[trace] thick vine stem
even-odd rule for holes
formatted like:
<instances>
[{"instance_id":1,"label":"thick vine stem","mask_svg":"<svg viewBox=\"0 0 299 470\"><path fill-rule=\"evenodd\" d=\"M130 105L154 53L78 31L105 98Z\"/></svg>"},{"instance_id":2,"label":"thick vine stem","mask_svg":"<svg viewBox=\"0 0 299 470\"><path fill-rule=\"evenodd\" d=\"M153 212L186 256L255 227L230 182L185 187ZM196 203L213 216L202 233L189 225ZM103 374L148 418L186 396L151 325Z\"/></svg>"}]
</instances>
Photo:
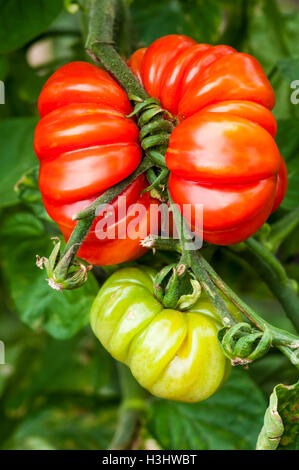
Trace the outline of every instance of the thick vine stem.
<instances>
[{"instance_id":1,"label":"thick vine stem","mask_svg":"<svg viewBox=\"0 0 299 470\"><path fill-rule=\"evenodd\" d=\"M116 185L108 189L104 194L99 197L91 204L85 209L76 214L72 219L77 220L89 219L90 217L95 218L98 208L104 204L108 204L109 203L129 186L134 180L153 166L153 163L149 157L145 157L140 164L136 170L127 178Z\"/></svg>"},{"instance_id":2,"label":"thick vine stem","mask_svg":"<svg viewBox=\"0 0 299 470\"><path fill-rule=\"evenodd\" d=\"M170 114L161 108L159 101L155 98L149 97L141 84L127 65L115 49L114 44L114 27L117 17L119 6L118 0L90 0L89 21L89 28L85 46L88 53L95 63L99 63L117 80L127 93L130 100L136 104L134 110L128 117L138 115L138 125L140 129L140 139L141 145L145 152L158 166L165 167L165 163L164 152L159 149L168 145L169 138L174 126L170 119L164 119L164 114Z\"/></svg>"},{"instance_id":3,"label":"thick vine stem","mask_svg":"<svg viewBox=\"0 0 299 470\"><path fill-rule=\"evenodd\" d=\"M284 346L293 350L293 352L299 349L299 339L297 336L273 326L266 321L261 317L238 296L221 278L207 261L199 254L203 265L213 281L217 286L257 328L263 331L269 329L272 335L272 344L278 347L280 346ZM296 363L299 367L299 357Z\"/></svg>"},{"instance_id":4,"label":"thick vine stem","mask_svg":"<svg viewBox=\"0 0 299 470\"><path fill-rule=\"evenodd\" d=\"M128 449L135 435L141 417L145 410L147 393L134 379L129 369L124 365L120 363L117 363L118 373L122 397L122 403L119 412L119 416L115 433L109 446L109 450L117 450Z\"/></svg>"},{"instance_id":5,"label":"thick vine stem","mask_svg":"<svg viewBox=\"0 0 299 470\"><path fill-rule=\"evenodd\" d=\"M283 217L278 221L271 225L271 230L264 243L265 246L271 251L275 253L280 245L293 230L298 226L299 222L299 206L293 210Z\"/></svg>"},{"instance_id":6,"label":"thick vine stem","mask_svg":"<svg viewBox=\"0 0 299 470\"><path fill-rule=\"evenodd\" d=\"M117 0L89 0L90 7L89 14L89 28L85 46L88 53L94 61L102 64L106 70L112 74L118 81L128 94L136 95L142 99L148 98L148 95L138 80L123 60L115 49L114 44L114 36L113 38L114 26L119 6Z\"/></svg>"},{"instance_id":7,"label":"thick vine stem","mask_svg":"<svg viewBox=\"0 0 299 470\"><path fill-rule=\"evenodd\" d=\"M284 309L286 314L298 332L299 332L299 299L294 288L293 281L289 279L283 267L275 256L263 245L253 238L247 239L242 250L234 250L234 247L230 247L230 249L247 261L250 265L254 267L257 272L280 302Z\"/></svg>"}]
</instances>

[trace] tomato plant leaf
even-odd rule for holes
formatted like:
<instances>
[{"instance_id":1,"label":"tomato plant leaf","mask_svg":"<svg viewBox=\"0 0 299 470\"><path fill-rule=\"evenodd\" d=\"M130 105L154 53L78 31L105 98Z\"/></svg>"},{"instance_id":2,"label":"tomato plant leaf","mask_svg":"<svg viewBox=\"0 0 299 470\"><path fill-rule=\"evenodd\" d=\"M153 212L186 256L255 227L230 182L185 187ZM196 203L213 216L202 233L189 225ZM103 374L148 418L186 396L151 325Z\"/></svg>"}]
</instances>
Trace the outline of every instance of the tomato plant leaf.
<instances>
[{"instance_id":1,"label":"tomato plant leaf","mask_svg":"<svg viewBox=\"0 0 299 470\"><path fill-rule=\"evenodd\" d=\"M148 428L160 445L166 449L230 450L239 449L254 449L266 404L261 392L245 371L234 369L230 379L221 391L202 403L190 404L158 400L154 399L149 408L148 417Z\"/></svg>"},{"instance_id":2,"label":"tomato plant leaf","mask_svg":"<svg viewBox=\"0 0 299 470\"><path fill-rule=\"evenodd\" d=\"M297 80L299 76L299 60L289 57L288 57L278 61L277 64L278 68L283 76L289 81Z\"/></svg>"},{"instance_id":3,"label":"tomato plant leaf","mask_svg":"<svg viewBox=\"0 0 299 470\"><path fill-rule=\"evenodd\" d=\"M32 0L29 3L28 0L0 0L0 9L1 13L0 20L0 53L6 53L19 48L43 32L57 16L60 12L63 6L63 1L61 0Z\"/></svg>"},{"instance_id":4,"label":"tomato plant leaf","mask_svg":"<svg viewBox=\"0 0 299 470\"><path fill-rule=\"evenodd\" d=\"M24 211L13 213L4 218L1 228L1 247L0 251L3 276L5 284L10 292L18 313L26 324L34 329L43 329L55 337L63 339L71 336L88 323L90 306L98 290L97 283L91 273L88 282L78 290L59 292L50 289L45 279L47 274L35 266L35 254L48 255L51 249L51 242L48 235L44 231L42 223L32 215Z\"/></svg>"},{"instance_id":5,"label":"tomato plant leaf","mask_svg":"<svg viewBox=\"0 0 299 470\"><path fill-rule=\"evenodd\" d=\"M275 387L270 397L269 406L265 413L264 424L257 441L257 450L273 450L278 449L299 450L299 381L295 384L290 386L280 384Z\"/></svg>"},{"instance_id":6,"label":"tomato plant leaf","mask_svg":"<svg viewBox=\"0 0 299 470\"><path fill-rule=\"evenodd\" d=\"M299 120L295 119L290 119L286 120L278 120L278 131L276 141L279 149L287 164L288 174L288 188L287 193L281 207L290 210L294 209L298 206L299 194L299 161L298 157L299 151L299 137L298 132L299 124Z\"/></svg>"},{"instance_id":7,"label":"tomato plant leaf","mask_svg":"<svg viewBox=\"0 0 299 470\"><path fill-rule=\"evenodd\" d=\"M159 37L169 34L185 34L194 38L202 42L208 42L212 43L216 42L221 32L222 16L222 9L217 0L199 0L195 1L183 0L166 0L162 2L159 0L153 0L149 2L146 0L135 0L132 4L131 11L134 24L136 28L136 36L138 44L148 45Z\"/></svg>"},{"instance_id":8,"label":"tomato plant leaf","mask_svg":"<svg viewBox=\"0 0 299 470\"><path fill-rule=\"evenodd\" d=\"M36 166L24 174L16 184L14 188L20 200L25 205L32 211L34 215L39 218L48 222L52 222L52 220L47 213L43 204L42 197L40 192L38 182L39 168L40 167Z\"/></svg>"},{"instance_id":9,"label":"tomato plant leaf","mask_svg":"<svg viewBox=\"0 0 299 470\"><path fill-rule=\"evenodd\" d=\"M0 121L0 137L1 159L0 167L1 173L0 204L3 206L12 204L17 201L17 195L14 190L14 186L20 177L29 169L36 164L37 160L33 148L33 139L34 129L37 122L35 118L14 118Z\"/></svg>"},{"instance_id":10,"label":"tomato plant leaf","mask_svg":"<svg viewBox=\"0 0 299 470\"><path fill-rule=\"evenodd\" d=\"M117 417L117 408L115 405L99 403L99 401L82 396L78 398L74 397L70 400L67 398L30 413L22 420L9 440L4 443L3 448L12 450L16 449L21 450L59 450L64 449L97 450L107 448L113 434Z\"/></svg>"}]
</instances>

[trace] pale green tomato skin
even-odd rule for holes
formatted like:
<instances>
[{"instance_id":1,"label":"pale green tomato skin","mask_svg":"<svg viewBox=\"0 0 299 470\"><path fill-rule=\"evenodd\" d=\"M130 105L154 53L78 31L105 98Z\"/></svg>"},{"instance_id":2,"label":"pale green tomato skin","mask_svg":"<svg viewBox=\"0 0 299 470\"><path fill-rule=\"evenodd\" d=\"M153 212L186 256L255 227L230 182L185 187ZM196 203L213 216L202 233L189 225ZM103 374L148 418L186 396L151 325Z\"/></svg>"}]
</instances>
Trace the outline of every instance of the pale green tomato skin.
<instances>
[{"instance_id":1,"label":"pale green tomato skin","mask_svg":"<svg viewBox=\"0 0 299 470\"><path fill-rule=\"evenodd\" d=\"M199 402L213 395L226 380L230 371L230 363L221 351L217 338L217 332L222 326L208 297L204 293L190 310L182 312L164 308L153 295L153 280L156 273L149 268L125 268L112 274L101 288L92 306L90 320L93 331L102 344L114 358L127 365L138 382L154 395L162 398L186 402Z\"/></svg>"}]
</instances>

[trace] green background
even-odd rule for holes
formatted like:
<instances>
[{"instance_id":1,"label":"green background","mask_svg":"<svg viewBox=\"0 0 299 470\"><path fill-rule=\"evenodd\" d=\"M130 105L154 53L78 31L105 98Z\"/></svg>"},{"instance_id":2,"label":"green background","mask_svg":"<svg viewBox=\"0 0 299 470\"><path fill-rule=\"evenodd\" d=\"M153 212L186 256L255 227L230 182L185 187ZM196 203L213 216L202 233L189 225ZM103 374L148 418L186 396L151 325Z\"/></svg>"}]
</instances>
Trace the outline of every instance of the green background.
<instances>
[{"instance_id":1,"label":"green background","mask_svg":"<svg viewBox=\"0 0 299 470\"><path fill-rule=\"evenodd\" d=\"M93 336L88 325L88 314L91 303L98 289L97 281L91 273L85 286L75 291L59 293L48 288L44 273L35 266L35 254L49 255L52 245L50 237L57 234L57 228L44 213L35 183L21 191L22 202L13 188L23 174L37 164L32 145L34 128L38 119L36 102L44 82L59 66L73 60L87 60L82 43L82 32L85 26L76 10L76 2L57 0L0 0L0 78L5 84L5 105L0 105L0 338L5 343L6 365L0 365L0 449L106 449L115 430L121 397L116 365ZM169 33L187 34L202 43L227 44L254 55L262 64L275 90L277 101L274 112L278 122L277 143L287 162L289 177L289 188L285 200L273 220L297 206L299 197L299 106L291 103L291 82L299 78L299 2L266 0L133 0L127 2L131 15L131 26L119 42L120 53L150 44L154 39ZM274 351L245 370L236 367L229 381L219 393L203 403L189 405L151 398L133 447L138 448L188 449L253 449L262 424L270 393L274 385L281 382L288 384L294 382L297 373L282 355ZM274 324L293 331L279 304L247 264L218 248L213 255L213 263L217 270L244 299ZM298 250L298 229L285 241L279 253L290 277L299 281ZM148 254L145 261L158 267L170 259Z\"/></svg>"}]
</instances>

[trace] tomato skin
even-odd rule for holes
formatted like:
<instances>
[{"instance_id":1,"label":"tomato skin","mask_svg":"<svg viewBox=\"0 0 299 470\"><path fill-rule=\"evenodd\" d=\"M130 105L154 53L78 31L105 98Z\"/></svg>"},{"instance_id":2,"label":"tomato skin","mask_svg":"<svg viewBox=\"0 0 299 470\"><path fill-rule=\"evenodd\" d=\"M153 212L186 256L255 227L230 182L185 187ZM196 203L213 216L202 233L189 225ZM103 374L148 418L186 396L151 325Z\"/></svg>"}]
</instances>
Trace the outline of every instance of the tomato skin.
<instances>
[{"instance_id":1,"label":"tomato skin","mask_svg":"<svg viewBox=\"0 0 299 470\"><path fill-rule=\"evenodd\" d=\"M85 208L106 190L129 176L137 167L141 161L142 153L139 143L139 131L134 121L125 117L133 110L125 93L115 81L107 73L95 66L82 62L74 62L64 66L54 73L46 83L39 98L38 105L41 118L36 128L34 140L35 152L40 161L39 184L45 207L49 214L58 225L67 241L76 224L72 219L75 214ZM96 225L104 216L98 216L77 255L95 265L114 264L133 259L144 253L145 249L140 246L140 237L115 239L99 239L99 235L95 230ZM141 191L147 187L146 179L141 175L121 196L128 197L127 205L144 204L146 212L140 220L139 227L149 221L152 200L149 195L140 196ZM131 213L113 222L110 226L129 226L137 217ZM116 205L118 198L113 201L112 207ZM149 233L146 229L144 236Z\"/></svg>"},{"instance_id":2,"label":"tomato skin","mask_svg":"<svg viewBox=\"0 0 299 470\"><path fill-rule=\"evenodd\" d=\"M249 55L241 53L233 53L221 57L205 69L200 76L193 80L180 102L179 109L179 115L186 118L208 105L219 101L234 100L244 100L256 102L264 106L269 109L273 109L275 102L275 96L272 88L261 66L255 58Z\"/></svg>"},{"instance_id":3,"label":"tomato skin","mask_svg":"<svg viewBox=\"0 0 299 470\"><path fill-rule=\"evenodd\" d=\"M172 60L189 47L196 44L196 42L190 38L182 35L168 35L154 41L145 52L144 57L142 61L141 74L142 81L146 90L148 91L149 95L160 99L160 94L162 86L163 77L167 72L167 67L170 61Z\"/></svg>"},{"instance_id":4,"label":"tomato skin","mask_svg":"<svg viewBox=\"0 0 299 470\"><path fill-rule=\"evenodd\" d=\"M119 110L125 115L131 113L131 106L126 94L118 84L104 71L98 67L86 62L78 62L70 62L58 69L47 81L44 86L38 101L38 109L41 117L60 107L75 103L97 103L107 105Z\"/></svg>"},{"instance_id":5,"label":"tomato skin","mask_svg":"<svg viewBox=\"0 0 299 470\"><path fill-rule=\"evenodd\" d=\"M92 306L90 315L91 327L97 337L114 358L128 365L137 381L154 395L167 399L189 402L196 402L206 399L217 391L227 379L230 371L230 363L221 350L216 336L221 324L209 299L203 294L198 301L189 311L183 312L164 308L153 295L153 281L155 272L149 268L126 268L114 273L102 286Z\"/></svg>"},{"instance_id":6,"label":"tomato skin","mask_svg":"<svg viewBox=\"0 0 299 470\"><path fill-rule=\"evenodd\" d=\"M140 60L135 60L133 70L141 80L147 91L160 99L161 105L175 116L179 123L171 135L166 155L166 163L170 171L169 188L173 200L183 210L184 203L191 205L190 225L198 233L203 229L203 238L208 242L223 245L238 243L253 235L265 222L270 214L279 206L287 190L287 173L285 164L274 141L277 125L271 110L276 102L274 92L261 66L256 59L247 54L239 53L229 46L212 46L187 42L185 37L171 35L157 40L145 51L134 53ZM196 204L203 204L203 227L195 226ZM181 44L181 48L175 48L175 44Z\"/></svg>"},{"instance_id":7,"label":"tomato skin","mask_svg":"<svg viewBox=\"0 0 299 470\"><path fill-rule=\"evenodd\" d=\"M169 180L169 188L175 202L183 209L183 205L191 203L194 208L198 202L203 204L203 237L207 241L221 245L237 243L249 237L269 216L273 208L276 185L276 173L281 161L281 157L272 136L259 125L251 121L235 115L220 113L200 112L185 120L174 130L171 136L166 156L166 162L171 172L171 176ZM190 221L193 229L195 229L195 216L193 213ZM196 146L199 141L201 146Z\"/></svg>"}]
</instances>

